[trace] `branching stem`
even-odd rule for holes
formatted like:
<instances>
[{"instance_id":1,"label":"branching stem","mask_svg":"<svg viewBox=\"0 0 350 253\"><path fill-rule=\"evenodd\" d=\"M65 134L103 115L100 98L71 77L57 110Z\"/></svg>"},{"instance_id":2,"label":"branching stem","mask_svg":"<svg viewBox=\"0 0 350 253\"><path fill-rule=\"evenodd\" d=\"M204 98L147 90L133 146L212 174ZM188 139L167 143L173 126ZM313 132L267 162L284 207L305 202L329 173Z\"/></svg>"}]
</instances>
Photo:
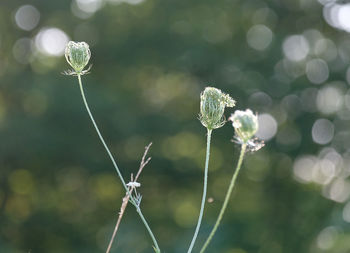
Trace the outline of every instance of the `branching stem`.
<instances>
[{"instance_id":1,"label":"branching stem","mask_svg":"<svg viewBox=\"0 0 350 253\"><path fill-rule=\"evenodd\" d=\"M112 246L114 241L122 219L127 206L129 202L130 196L127 192L122 201L122 203L116 224L106 252L106 253L110 253ZM138 179L143 169L148 163L151 159L151 157L150 157L146 159L146 156L152 144L151 142L149 145L145 147L145 150L142 158L140 164L139 169L134 180L133 175L131 175L131 182L138 182ZM135 188L133 188L129 186L127 190L131 192L132 195L132 193Z\"/></svg>"},{"instance_id":2,"label":"branching stem","mask_svg":"<svg viewBox=\"0 0 350 253\"><path fill-rule=\"evenodd\" d=\"M123 186L130 198L130 202L135 206L136 210L145 226L153 241L156 250L160 252L160 250L157 242L154 235L147 222L142 213L140 208L136 203L136 202L127 186L121 173L115 161L115 160L103 138L96 123L88 105L85 95L80 74L76 75L78 76L79 85L82 97L84 104L92 122L99 137L103 145L113 164L123 185Z\"/></svg>"}]
</instances>

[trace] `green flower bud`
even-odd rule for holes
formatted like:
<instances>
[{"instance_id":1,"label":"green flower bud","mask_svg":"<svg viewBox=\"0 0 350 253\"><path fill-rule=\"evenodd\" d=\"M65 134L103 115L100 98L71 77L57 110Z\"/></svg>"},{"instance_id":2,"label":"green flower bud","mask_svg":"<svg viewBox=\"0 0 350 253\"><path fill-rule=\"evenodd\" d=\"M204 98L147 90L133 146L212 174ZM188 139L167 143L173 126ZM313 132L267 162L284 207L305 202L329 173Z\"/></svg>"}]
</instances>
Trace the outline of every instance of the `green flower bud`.
<instances>
[{"instance_id":1,"label":"green flower bud","mask_svg":"<svg viewBox=\"0 0 350 253\"><path fill-rule=\"evenodd\" d=\"M244 143L246 143L254 136L258 129L258 121L257 116L253 114L253 112L249 109L245 111L236 110L234 114L233 113L229 119L231 122L232 120L232 124L235 129L236 133L239 138Z\"/></svg>"},{"instance_id":2,"label":"green flower bud","mask_svg":"<svg viewBox=\"0 0 350 253\"><path fill-rule=\"evenodd\" d=\"M65 51L65 56L67 61L71 66L77 74L82 74L83 70L90 60L91 54L88 43L82 42L78 42L70 41L67 45Z\"/></svg>"},{"instance_id":3,"label":"green flower bud","mask_svg":"<svg viewBox=\"0 0 350 253\"><path fill-rule=\"evenodd\" d=\"M235 101L229 95L224 93L220 90L216 88L212 87L206 87L204 91L201 93L200 112L200 116L199 118L203 126L204 126L210 130L218 128L224 125L225 121L224 113L225 107L232 107L235 105Z\"/></svg>"}]
</instances>

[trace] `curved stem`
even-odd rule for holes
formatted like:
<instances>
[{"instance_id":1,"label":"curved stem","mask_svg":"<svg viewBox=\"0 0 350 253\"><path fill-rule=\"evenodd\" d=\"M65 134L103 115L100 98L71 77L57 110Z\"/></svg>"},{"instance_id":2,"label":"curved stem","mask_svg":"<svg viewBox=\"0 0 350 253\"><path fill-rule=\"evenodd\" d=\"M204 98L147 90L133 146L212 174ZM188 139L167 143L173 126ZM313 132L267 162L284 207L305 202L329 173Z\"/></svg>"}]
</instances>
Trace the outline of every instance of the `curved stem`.
<instances>
[{"instance_id":1,"label":"curved stem","mask_svg":"<svg viewBox=\"0 0 350 253\"><path fill-rule=\"evenodd\" d=\"M225 198L223 205L220 211L219 215L213 228L209 236L200 251L200 253L203 253L206 249L213 237L222 219L228 203L233 189L238 175L242 164L246 148L247 143L243 143L245 144L242 144L241 150L237 166L232 178L227 192Z\"/></svg>"},{"instance_id":2,"label":"curved stem","mask_svg":"<svg viewBox=\"0 0 350 253\"><path fill-rule=\"evenodd\" d=\"M200 212L197 224L194 235L187 253L191 253L197 238L198 234L201 224L204 211L205 204L207 191L208 168L209 163L210 151L210 147L212 130L211 129L209 130L208 128L207 133L207 138L206 157L205 164L204 183L203 192L201 206Z\"/></svg>"},{"instance_id":3,"label":"curved stem","mask_svg":"<svg viewBox=\"0 0 350 253\"><path fill-rule=\"evenodd\" d=\"M78 75L78 79L81 93L83 100L84 103L87 111L93 124L98 135L102 143L112 162L125 189L128 193L128 189L125 182L123 177L115 161L113 156L110 151L102 136L96 123L88 105L84 92L83 85L82 87L81 75Z\"/></svg>"},{"instance_id":4,"label":"curved stem","mask_svg":"<svg viewBox=\"0 0 350 253\"><path fill-rule=\"evenodd\" d=\"M136 203L128 188L120 171L115 161L115 160L103 138L96 123L88 105L87 101L85 96L80 74L78 74L78 78L79 84L80 89L84 104L97 133L102 143L112 162L125 189L130 198L131 202L136 208L139 215L150 235L157 250L160 252L160 250L157 242L153 233L150 228L141 211L139 207Z\"/></svg>"},{"instance_id":5,"label":"curved stem","mask_svg":"<svg viewBox=\"0 0 350 253\"><path fill-rule=\"evenodd\" d=\"M160 253L161 252L159 246L155 237L145 218L144 217L140 208L137 208L137 212L139 215L144 224L150 235L153 241L154 245L155 248L157 253Z\"/></svg>"}]
</instances>

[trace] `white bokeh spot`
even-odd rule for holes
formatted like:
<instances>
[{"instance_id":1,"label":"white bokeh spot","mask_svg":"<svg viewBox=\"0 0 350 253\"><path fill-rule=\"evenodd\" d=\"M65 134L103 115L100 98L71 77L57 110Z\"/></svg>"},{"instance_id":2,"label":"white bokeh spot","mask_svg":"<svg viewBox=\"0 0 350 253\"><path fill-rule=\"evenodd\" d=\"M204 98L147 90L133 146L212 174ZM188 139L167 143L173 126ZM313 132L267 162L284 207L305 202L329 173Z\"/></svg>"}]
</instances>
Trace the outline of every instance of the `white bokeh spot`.
<instances>
[{"instance_id":1,"label":"white bokeh spot","mask_svg":"<svg viewBox=\"0 0 350 253\"><path fill-rule=\"evenodd\" d=\"M38 51L46 55L51 56L62 56L64 53L65 47L69 40L69 38L66 33L59 29L57 28L52 27L48 28L44 28L36 35L35 40L35 44Z\"/></svg>"}]
</instances>

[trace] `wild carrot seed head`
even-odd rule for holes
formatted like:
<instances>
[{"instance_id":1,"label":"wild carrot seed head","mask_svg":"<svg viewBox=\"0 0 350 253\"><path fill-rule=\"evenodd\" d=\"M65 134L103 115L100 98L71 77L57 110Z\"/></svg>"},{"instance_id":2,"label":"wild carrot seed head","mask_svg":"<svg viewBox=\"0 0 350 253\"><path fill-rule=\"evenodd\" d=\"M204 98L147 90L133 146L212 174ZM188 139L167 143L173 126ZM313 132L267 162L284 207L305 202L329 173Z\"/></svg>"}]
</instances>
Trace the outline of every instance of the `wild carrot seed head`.
<instances>
[{"instance_id":1,"label":"wild carrot seed head","mask_svg":"<svg viewBox=\"0 0 350 253\"><path fill-rule=\"evenodd\" d=\"M232 120L232 124L235 129L237 136L245 143L246 143L254 136L258 129L258 123L257 116L253 114L253 112L249 109L248 109L244 111L236 110L234 114L233 113L229 119L231 122Z\"/></svg>"},{"instance_id":2,"label":"wild carrot seed head","mask_svg":"<svg viewBox=\"0 0 350 253\"><path fill-rule=\"evenodd\" d=\"M206 87L204 91L201 94L200 110L200 114L199 118L203 126L204 126L210 130L218 128L224 125L225 121L224 115L224 111L226 107L232 107L235 105L235 101L229 95L224 93L220 90L216 88L212 87Z\"/></svg>"},{"instance_id":3,"label":"wild carrot seed head","mask_svg":"<svg viewBox=\"0 0 350 253\"><path fill-rule=\"evenodd\" d=\"M65 51L65 56L67 61L75 71L75 74L81 74L88 63L90 59L91 55L90 49L88 44L84 42L78 42L70 41L67 45Z\"/></svg>"}]
</instances>

